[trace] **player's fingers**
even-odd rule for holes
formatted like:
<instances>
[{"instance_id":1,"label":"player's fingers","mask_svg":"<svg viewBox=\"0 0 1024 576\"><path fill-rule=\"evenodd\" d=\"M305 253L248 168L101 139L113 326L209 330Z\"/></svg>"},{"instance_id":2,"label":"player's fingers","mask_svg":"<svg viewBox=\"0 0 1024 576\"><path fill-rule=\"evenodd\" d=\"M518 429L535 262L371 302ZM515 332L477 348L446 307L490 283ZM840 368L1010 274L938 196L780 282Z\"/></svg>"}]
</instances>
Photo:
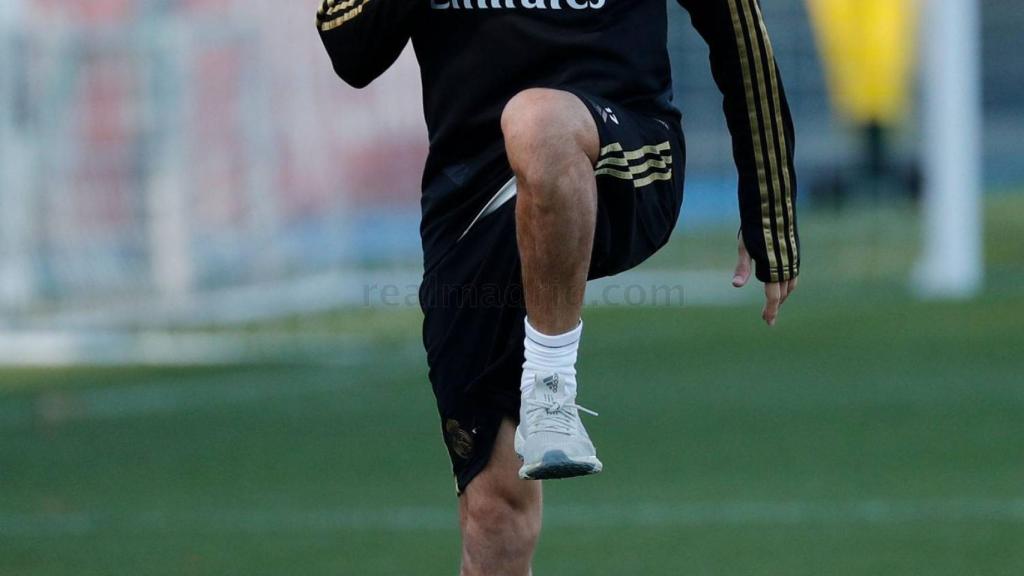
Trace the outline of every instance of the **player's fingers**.
<instances>
[{"instance_id":1,"label":"player's fingers","mask_svg":"<svg viewBox=\"0 0 1024 576\"><path fill-rule=\"evenodd\" d=\"M738 258L732 281L733 286L739 288L744 286L748 283L752 269L750 257L741 236L738 243Z\"/></svg>"},{"instance_id":2,"label":"player's fingers","mask_svg":"<svg viewBox=\"0 0 1024 576\"><path fill-rule=\"evenodd\" d=\"M799 281L795 278L794 278L782 284L782 295L780 304L784 304L796 289Z\"/></svg>"},{"instance_id":3,"label":"player's fingers","mask_svg":"<svg viewBox=\"0 0 1024 576\"><path fill-rule=\"evenodd\" d=\"M765 283L765 289L766 303L762 313L762 317L769 326L774 326L777 318L781 299L781 288L779 283Z\"/></svg>"},{"instance_id":4,"label":"player's fingers","mask_svg":"<svg viewBox=\"0 0 1024 576\"><path fill-rule=\"evenodd\" d=\"M737 288L742 288L747 284L751 275L751 264L749 259L745 260L738 261L732 280L732 285Z\"/></svg>"},{"instance_id":5,"label":"player's fingers","mask_svg":"<svg viewBox=\"0 0 1024 576\"><path fill-rule=\"evenodd\" d=\"M790 298L793 294L793 293L797 288L798 280L795 278L787 282L782 282L782 299L778 304L784 304L786 299Z\"/></svg>"}]
</instances>

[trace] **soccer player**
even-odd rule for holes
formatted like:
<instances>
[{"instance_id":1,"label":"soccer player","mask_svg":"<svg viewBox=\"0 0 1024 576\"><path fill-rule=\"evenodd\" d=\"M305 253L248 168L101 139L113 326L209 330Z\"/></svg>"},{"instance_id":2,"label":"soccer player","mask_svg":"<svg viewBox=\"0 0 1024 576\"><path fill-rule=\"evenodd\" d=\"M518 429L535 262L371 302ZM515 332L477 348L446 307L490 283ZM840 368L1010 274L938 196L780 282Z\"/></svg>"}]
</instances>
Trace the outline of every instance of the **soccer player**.
<instances>
[{"instance_id":1,"label":"soccer player","mask_svg":"<svg viewBox=\"0 0 1024 576\"><path fill-rule=\"evenodd\" d=\"M603 467L578 415L576 359L582 331L581 311L586 280L619 274L645 261L669 240L682 204L685 150L680 114L673 105L667 43L667 0L324 0L317 15L317 27L337 74L353 87L365 87L390 66L411 39L421 68L430 150L423 179L421 231L425 270L419 297L425 314L423 336L443 433L456 476L463 540L462 575L528 575L541 524L541 485L530 481L597 473ZM795 208L794 137L789 108L757 0L679 0L710 47L712 72L722 94L739 174L739 257L732 283L739 288L754 274L765 286L764 321L773 325L783 301L796 289L800 260Z\"/></svg>"}]
</instances>

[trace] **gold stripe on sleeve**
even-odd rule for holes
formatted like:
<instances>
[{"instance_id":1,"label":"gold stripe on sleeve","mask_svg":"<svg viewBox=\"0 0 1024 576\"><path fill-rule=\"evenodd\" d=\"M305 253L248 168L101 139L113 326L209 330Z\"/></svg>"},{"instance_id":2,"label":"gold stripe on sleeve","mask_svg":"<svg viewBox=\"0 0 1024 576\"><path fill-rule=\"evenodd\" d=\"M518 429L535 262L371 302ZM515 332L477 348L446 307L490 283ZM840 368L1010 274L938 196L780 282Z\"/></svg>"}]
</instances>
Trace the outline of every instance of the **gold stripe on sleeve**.
<instances>
[{"instance_id":1,"label":"gold stripe on sleeve","mask_svg":"<svg viewBox=\"0 0 1024 576\"><path fill-rule=\"evenodd\" d=\"M785 231L791 258L790 262L794 268L799 260L799 250L795 235L795 212L793 204L794 190L789 170L790 162L788 146L785 140L785 129L780 98L778 74L774 62L774 52L759 5L755 1L754 5L759 19L761 32L768 55L770 65L770 78L775 106L774 112L780 132L780 148L782 156L780 163L784 182L783 195L786 213L788 217L789 228Z\"/></svg>"},{"instance_id":2,"label":"gold stripe on sleeve","mask_svg":"<svg viewBox=\"0 0 1024 576\"><path fill-rule=\"evenodd\" d=\"M762 228L770 269L771 281L778 281L778 267L774 243L771 232L773 224L771 217L771 202L768 187L768 177L766 172L764 152L761 142L761 129L754 89L754 80L748 54L749 45L747 36L744 34L740 11L736 0L728 0L744 82L750 126L752 136L761 202L762 222Z\"/></svg>"},{"instance_id":3,"label":"gold stripe on sleeve","mask_svg":"<svg viewBox=\"0 0 1024 576\"><path fill-rule=\"evenodd\" d=\"M371 0L349 0L336 5L327 4L328 7L326 19L318 12L318 29L322 32L327 32L337 28L352 20L360 15L365 7ZM340 14L336 13L347 8L349 10ZM361 3L356 6L357 1ZM338 15L331 16L333 13Z\"/></svg>"},{"instance_id":4,"label":"gold stripe on sleeve","mask_svg":"<svg viewBox=\"0 0 1024 576\"><path fill-rule=\"evenodd\" d=\"M347 0L336 4L333 0L329 0L325 5L327 8L326 12L322 12L324 16L331 16L340 12L343 12L353 7L363 0Z\"/></svg>"},{"instance_id":5,"label":"gold stripe on sleeve","mask_svg":"<svg viewBox=\"0 0 1024 576\"><path fill-rule=\"evenodd\" d=\"M774 112L770 104L768 94L769 90L764 71L763 60L766 56L770 64L774 62L772 55L762 43L760 35L756 32L761 28L761 20L749 6L756 3L756 0L739 0L744 9L749 39L754 47L755 60L754 67L760 95L761 112L764 119L763 129L768 148L768 170L771 178L769 192L775 215L772 223L779 242L785 242L786 237L785 224L783 219L782 192L779 175L780 169L776 152L776 136L771 117ZM782 269L786 271L789 267L789 254L784 245L778 246ZM781 127L781 117L777 124Z\"/></svg>"}]
</instances>

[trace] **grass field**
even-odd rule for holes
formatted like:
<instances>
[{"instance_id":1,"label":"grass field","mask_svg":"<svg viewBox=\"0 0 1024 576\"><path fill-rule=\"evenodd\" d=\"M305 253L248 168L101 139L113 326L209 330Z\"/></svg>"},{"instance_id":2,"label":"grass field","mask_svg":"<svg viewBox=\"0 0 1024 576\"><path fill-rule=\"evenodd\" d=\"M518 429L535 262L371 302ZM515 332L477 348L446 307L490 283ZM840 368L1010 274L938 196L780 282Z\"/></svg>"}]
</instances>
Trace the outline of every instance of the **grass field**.
<instances>
[{"instance_id":1,"label":"grass field","mask_svg":"<svg viewBox=\"0 0 1024 576\"><path fill-rule=\"evenodd\" d=\"M984 298L969 304L917 303L881 283L859 291L850 286L832 297L816 296L812 279L773 331L759 325L757 307L600 309L588 313L582 365L582 403L603 413L588 422L607 469L594 478L547 484L547 532L537 556L537 576L554 575L1024 575L1024 291L1017 282L997 281ZM0 575L214 574L454 575L458 550L453 489L418 341L418 312L399 310L345 314L346 326L382 326L370 345L322 364L173 369L0 370ZM1014 277L1021 258L998 238L991 247L994 277Z\"/></svg>"}]
</instances>

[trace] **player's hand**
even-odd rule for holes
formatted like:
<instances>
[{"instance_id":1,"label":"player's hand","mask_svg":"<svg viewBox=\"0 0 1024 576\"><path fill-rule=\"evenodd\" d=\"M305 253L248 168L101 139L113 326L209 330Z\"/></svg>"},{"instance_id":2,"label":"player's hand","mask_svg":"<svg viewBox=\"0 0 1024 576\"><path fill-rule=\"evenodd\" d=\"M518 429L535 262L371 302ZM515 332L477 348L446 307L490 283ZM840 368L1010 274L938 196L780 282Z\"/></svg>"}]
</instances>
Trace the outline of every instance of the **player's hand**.
<instances>
[{"instance_id":1,"label":"player's hand","mask_svg":"<svg viewBox=\"0 0 1024 576\"><path fill-rule=\"evenodd\" d=\"M764 284L766 301L762 313L762 319L770 326L774 326L781 307L787 299L797 288L799 277L784 282L768 283ZM742 236L741 234L738 241L738 260L732 282L734 287L741 288L747 284L752 274L752 259L745 246Z\"/></svg>"}]
</instances>

